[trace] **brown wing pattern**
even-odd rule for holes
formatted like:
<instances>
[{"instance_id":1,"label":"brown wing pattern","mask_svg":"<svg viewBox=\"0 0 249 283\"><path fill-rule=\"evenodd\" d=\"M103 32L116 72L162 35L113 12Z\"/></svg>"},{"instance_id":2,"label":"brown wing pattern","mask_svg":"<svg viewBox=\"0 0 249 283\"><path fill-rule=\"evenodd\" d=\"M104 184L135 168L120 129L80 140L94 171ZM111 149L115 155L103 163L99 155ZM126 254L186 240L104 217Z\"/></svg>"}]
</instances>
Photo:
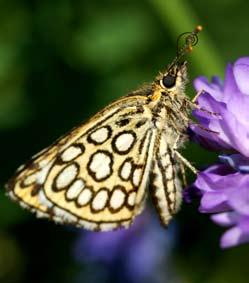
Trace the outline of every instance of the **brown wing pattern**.
<instances>
[{"instance_id":1,"label":"brown wing pattern","mask_svg":"<svg viewBox=\"0 0 249 283\"><path fill-rule=\"evenodd\" d=\"M162 224L165 226L167 226L173 215L179 210L182 199L182 186L180 181L178 177L177 166L175 158L174 158L172 149L169 149L166 138L163 134L159 145L156 151L155 156L153 160L152 172L151 177L151 188L150 186L153 201L156 208Z\"/></svg>"},{"instance_id":2,"label":"brown wing pattern","mask_svg":"<svg viewBox=\"0 0 249 283\"><path fill-rule=\"evenodd\" d=\"M13 177L9 181L6 186L7 194L15 201L19 202L22 207L29 209L33 212L36 212L38 217L49 217L50 215L45 204L40 202L39 198L42 193L41 191L43 187L44 181L50 167L58 153L65 145L68 141L68 139L73 140L75 136L77 136L79 129L74 129L69 136L65 136L61 138L49 147L43 150L37 154L29 161L24 165L20 166Z\"/></svg>"},{"instance_id":3,"label":"brown wing pattern","mask_svg":"<svg viewBox=\"0 0 249 283\"><path fill-rule=\"evenodd\" d=\"M95 116L88 122L80 126L60 140L53 146L42 152L16 173L7 186L10 197L18 201L21 205L30 209L42 217L50 217L55 221L62 223L68 223L94 230L111 230L121 226L128 226L141 209L141 204L145 194L145 190L153 152L156 131L151 129L151 112L144 106L145 98L141 96L135 96L128 99L124 98L111 105Z\"/></svg>"}]
</instances>

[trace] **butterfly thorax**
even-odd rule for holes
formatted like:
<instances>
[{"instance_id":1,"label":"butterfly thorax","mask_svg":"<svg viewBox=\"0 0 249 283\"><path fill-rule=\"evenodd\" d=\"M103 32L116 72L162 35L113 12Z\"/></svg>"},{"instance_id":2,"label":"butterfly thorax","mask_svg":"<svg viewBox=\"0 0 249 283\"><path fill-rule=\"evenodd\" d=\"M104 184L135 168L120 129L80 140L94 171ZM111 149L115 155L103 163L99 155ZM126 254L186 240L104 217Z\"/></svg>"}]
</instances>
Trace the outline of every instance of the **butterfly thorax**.
<instances>
[{"instance_id":1,"label":"butterfly thorax","mask_svg":"<svg viewBox=\"0 0 249 283\"><path fill-rule=\"evenodd\" d=\"M188 125L189 118L188 120L189 113L191 109L188 98L185 96L183 87L179 92L173 93L161 88L159 85L155 85L151 95L149 95L148 100L148 106L151 110L152 114L152 122L155 128L159 131L167 131L167 135L171 142L179 136L185 136Z\"/></svg>"}]
</instances>

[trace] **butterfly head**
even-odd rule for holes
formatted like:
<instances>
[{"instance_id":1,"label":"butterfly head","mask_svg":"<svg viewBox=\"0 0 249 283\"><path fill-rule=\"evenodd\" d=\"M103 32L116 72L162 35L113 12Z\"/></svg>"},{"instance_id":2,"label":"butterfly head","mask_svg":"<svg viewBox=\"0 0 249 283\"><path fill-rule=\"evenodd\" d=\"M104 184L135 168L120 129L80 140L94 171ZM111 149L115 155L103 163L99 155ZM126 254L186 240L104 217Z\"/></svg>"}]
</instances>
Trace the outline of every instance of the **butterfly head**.
<instances>
[{"instance_id":1,"label":"butterfly head","mask_svg":"<svg viewBox=\"0 0 249 283\"><path fill-rule=\"evenodd\" d=\"M184 62L175 64L175 65L169 67L164 74L160 77L159 81L160 87L164 90L166 90L168 94L173 93L171 94L182 92L184 91L186 82L187 82L187 63L185 60Z\"/></svg>"}]
</instances>

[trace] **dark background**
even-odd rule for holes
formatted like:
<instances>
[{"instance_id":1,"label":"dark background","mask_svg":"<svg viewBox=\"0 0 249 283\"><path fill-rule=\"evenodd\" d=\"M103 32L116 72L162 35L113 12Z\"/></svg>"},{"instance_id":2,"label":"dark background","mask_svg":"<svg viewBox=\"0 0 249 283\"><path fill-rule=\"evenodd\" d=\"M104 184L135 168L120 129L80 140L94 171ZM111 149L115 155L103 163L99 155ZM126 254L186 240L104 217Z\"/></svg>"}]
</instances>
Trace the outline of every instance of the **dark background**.
<instances>
[{"instance_id":1,"label":"dark background","mask_svg":"<svg viewBox=\"0 0 249 283\"><path fill-rule=\"evenodd\" d=\"M86 1L52 0L32 1L9 0L0 2L0 143L1 147L0 196L0 282L10 283L57 282L63 283L76 282L147 282L193 283L197 282L208 283L247 282L249 274L248 267L249 249L247 245L224 251L219 248L219 238L223 230L211 222L208 216L199 214L197 202L183 206L181 211L174 219L169 230L163 230L156 219L146 221L146 229L150 229L166 238L171 237L170 247L157 249L157 263L146 279L136 278L136 272L127 275L128 271L124 268L119 268L123 263L125 256L121 248L111 263L102 259L98 260L98 246L94 252L94 260L87 256L79 260L75 253L79 252L76 241L83 241L82 254L89 241L97 241L99 246L103 238L95 233L86 233L74 228L58 226L51 222L36 219L32 214L21 209L4 196L4 184L18 166L34 154L51 143L59 136L92 115L108 103L147 82L151 81L174 58L176 51L176 38L180 33L191 30L198 24L202 24L204 28L194 52L188 56L188 63L190 81L187 91L189 96L195 95L191 81L198 75L219 75L223 79L226 64L249 54L249 2L244 0L211 0L207 1L191 0L150 0L140 1L92 0ZM194 145L188 145L183 154L199 168L214 161L217 157ZM129 236L132 244L125 243L128 249L139 242L143 248L140 253L153 262L157 243L144 242L143 230L140 226L141 233ZM143 262L132 266L135 270L147 265ZM189 176L189 182L194 181L194 176ZM111 239L116 235L109 233ZM154 210L152 218L156 218ZM134 256L139 257L138 251Z\"/></svg>"}]
</instances>

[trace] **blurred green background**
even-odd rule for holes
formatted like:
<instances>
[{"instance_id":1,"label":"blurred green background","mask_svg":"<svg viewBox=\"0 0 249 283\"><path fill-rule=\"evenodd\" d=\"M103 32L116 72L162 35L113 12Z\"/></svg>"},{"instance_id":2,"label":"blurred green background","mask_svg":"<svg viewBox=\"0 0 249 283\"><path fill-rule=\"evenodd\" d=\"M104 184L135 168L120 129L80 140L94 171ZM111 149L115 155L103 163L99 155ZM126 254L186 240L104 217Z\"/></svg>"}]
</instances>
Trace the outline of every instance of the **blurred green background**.
<instances>
[{"instance_id":1,"label":"blurred green background","mask_svg":"<svg viewBox=\"0 0 249 283\"><path fill-rule=\"evenodd\" d=\"M219 75L223 78L226 64L249 53L249 2L244 0L211 0L207 1L191 0L146 0L142 1L126 0L91 0L86 1L52 0L33 1L11 0L0 2L0 141L1 145L0 240L0 282L10 283L15 282L74 282L75 274L85 268L76 264L71 254L71 246L78 232L43 220L38 220L5 197L4 192L4 184L18 166L34 154L51 143L58 137L99 110L108 103L147 82L151 81L174 57L176 52L176 38L180 33L191 30L198 24L202 24L204 28L194 52L188 56L190 81L187 92L189 96L195 95L191 82L197 75ZM249 274L248 264L249 246L243 246L222 252L218 245L222 229L211 223L206 215L201 215L197 212L198 204L184 205L174 221L177 223L178 237L169 263L177 274L179 283L207 282L208 283L247 282ZM188 145L184 155L199 167L214 161L216 157L195 145ZM162 282L174 282L166 279L162 278ZM193 176L189 176L189 181L193 180Z\"/></svg>"}]
</instances>

